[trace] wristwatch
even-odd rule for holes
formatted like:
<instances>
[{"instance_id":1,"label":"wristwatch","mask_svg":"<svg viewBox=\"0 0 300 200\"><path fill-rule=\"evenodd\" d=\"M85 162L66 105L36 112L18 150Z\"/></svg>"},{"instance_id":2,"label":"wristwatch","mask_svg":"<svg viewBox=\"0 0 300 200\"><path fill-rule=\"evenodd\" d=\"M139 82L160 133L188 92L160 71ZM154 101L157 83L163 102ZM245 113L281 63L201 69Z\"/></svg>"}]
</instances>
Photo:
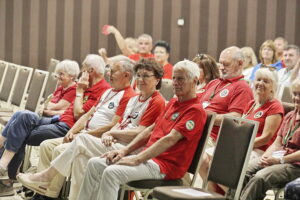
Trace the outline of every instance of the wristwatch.
<instances>
[{"instance_id":1,"label":"wristwatch","mask_svg":"<svg viewBox=\"0 0 300 200\"><path fill-rule=\"evenodd\" d=\"M284 164L285 162L283 155L281 158L280 156L280 161L279 159L280 164Z\"/></svg>"}]
</instances>

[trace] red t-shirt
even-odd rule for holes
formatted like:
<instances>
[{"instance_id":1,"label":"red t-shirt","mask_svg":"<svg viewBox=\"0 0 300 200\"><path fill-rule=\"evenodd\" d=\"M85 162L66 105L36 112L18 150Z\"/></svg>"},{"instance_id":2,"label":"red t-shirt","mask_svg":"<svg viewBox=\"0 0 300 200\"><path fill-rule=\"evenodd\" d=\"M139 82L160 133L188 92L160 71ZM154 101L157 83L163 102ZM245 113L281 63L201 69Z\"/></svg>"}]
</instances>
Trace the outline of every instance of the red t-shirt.
<instances>
[{"instance_id":1,"label":"red t-shirt","mask_svg":"<svg viewBox=\"0 0 300 200\"><path fill-rule=\"evenodd\" d=\"M253 94L250 87L245 80L243 80L244 75L230 79L217 79L213 80L206 85L204 89L200 90L200 94L199 92L197 96L201 97L201 102L205 110L216 112L218 114L225 114L231 112L236 112L242 114L245 108L252 99L253 101ZM214 126L212 130L211 137L216 141L218 133L219 129L219 126ZM210 96L215 93L214 97Z\"/></svg>"},{"instance_id":2,"label":"red t-shirt","mask_svg":"<svg viewBox=\"0 0 300 200\"><path fill-rule=\"evenodd\" d=\"M252 109L250 108L252 108L255 102L254 100L249 103L249 104L244 111L244 115L245 114L250 111L250 112L246 117L246 118L252 120L257 121L259 122L259 126L256 137L258 137L262 135L265 123L265 121L267 117L272 115L279 114L282 116L284 115L284 110L281 103L277 99L273 99L275 100L269 101L259 108L255 110ZM258 148L264 151L273 143L277 135L278 134L276 134L278 130L277 129L274 135L268 143L268 144L262 146Z\"/></svg>"},{"instance_id":3,"label":"red t-shirt","mask_svg":"<svg viewBox=\"0 0 300 200\"><path fill-rule=\"evenodd\" d=\"M90 88L89 88L84 92L83 101L83 105L82 109L86 112L88 112L90 109L95 103L98 98L102 96L102 95L106 90L110 88L110 85L103 79L97 83ZM74 124L76 122L76 118L75 120L73 110L74 106L74 100L69 107L66 110L60 117L60 121L63 122L64 122L71 128Z\"/></svg>"},{"instance_id":4,"label":"red t-shirt","mask_svg":"<svg viewBox=\"0 0 300 200\"><path fill-rule=\"evenodd\" d=\"M62 98L63 99L71 103L72 103L75 98L76 94L76 87L77 85L75 84L73 85L65 90L64 90L62 86L58 87L54 92L50 102L55 103L55 104L59 102Z\"/></svg>"},{"instance_id":5,"label":"red t-shirt","mask_svg":"<svg viewBox=\"0 0 300 200\"><path fill-rule=\"evenodd\" d=\"M169 63L167 63L167 64L163 66L163 67L164 72L163 79L171 79L172 80L173 65L172 65Z\"/></svg>"},{"instance_id":6,"label":"red t-shirt","mask_svg":"<svg viewBox=\"0 0 300 200\"><path fill-rule=\"evenodd\" d=\"M148 54L141 54L137 53L135 54L134 54L127 56L131 59L135 61L138 61L142 58L153 58L154 56L154 55L150 53Z\"/></svg>"},{"instance_id":7,"label":"red t-shirt","mask_svg":"<svg viewBox=\"0 0 300 200\"><path fill-rule=\"evenodd\" d=\"M283 139L286 135L287 134L289 129L294 130L298 123L300 123L298 119L298 121L295 121L296 117L297 114L295 110L294 110L290 112L285 116L280 128L278 132L278 136L279 136ZM286 155L288 155L300 150L300 127L298 127L295 131L291 138L287 143L286 145L283 144L283 140L282 143L282 149L286 150L285 156ZM300 165L300 161L295 161L297 162L293 162L293 164ZM291 124L291 128L290 126Z\"/></svg>"},{"instance_id":8,"label":"red t-shirt","mask_svg":"<svg viewBox=\"0 0 300 200\"><path fill-rule=\"evenodd\" d=\"M177 98L171 99L166 108L164 112L160 115L156 121L156 124L152 132L147 144L145 148L146 149L153 144L163 137L169 134L173 128L182 134L183 138L167 150L151 160L155 162L159 165L161 173L166 174L165 179L175 179L183 177L190 165L200 138L201 138L205 122L207 117L206 113L200 104L200 100L198 97L187 101L182 102L178 102Z\"/></svg>"}]
</instances>

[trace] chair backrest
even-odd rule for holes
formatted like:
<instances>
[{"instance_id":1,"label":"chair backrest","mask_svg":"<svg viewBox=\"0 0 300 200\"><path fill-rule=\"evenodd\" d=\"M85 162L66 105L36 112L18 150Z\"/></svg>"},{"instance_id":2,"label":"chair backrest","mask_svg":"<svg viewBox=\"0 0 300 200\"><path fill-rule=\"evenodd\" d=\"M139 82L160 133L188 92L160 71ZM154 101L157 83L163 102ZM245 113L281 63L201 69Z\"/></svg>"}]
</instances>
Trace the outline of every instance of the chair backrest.
<instances>
[{"instance_id":1,"label":"chair backrest","mask_svg":"<svg viewBox=\"0 0 300 200\"><path fill-rule=\"evenodd\" d=\"M196 174L197 174L199 170L200 166L200 162L205 148L205 145L207 141L213 126L215 119L216 115L217 114L212 112L207 114L207 119L203 130L202 135L195 152L194 155L192 162L188 170L189 173L194 174L193 178L192 179L191 186L194 186L196 179L195 173Z\"/></svg>"},{"instance_id":2,"label":"chair backrest","mask_svg":"<svg viewBox=\"0 0 300 200\"><path fill-rule=\"evenodd\" d=\"M44 97L45 100L50 94L52 94L54 92L57 86L57 79L54 73L50 73L52 74L49 74L45 89L43 97Z\"/></svg>"},{"instance_id":3,"label":"chair backrest","mask_svg":"<svg viewBox=\"0 0 300 200\"><path fill-rule=\"evenodd\" d=\"M39 70L35 70L30 86L29 92L28 93L28 97L26 101L25 108L27 110L34 111L32 112L37 112L38 107L41 101L43 92L44 92L45 87L48 76L49 73L47 71Z\"/></svg>"},{"instance_id":4,"label":"chair backrest","mask_svg":"<svg viewBox=\"0 0 300 200\"><path fill-rule=\"evenodd\" d=\"M251 151L252 151L254 141L258 127L259 123L254 121L236 117L225 115L222 123L220 129L216 147L209 171L207 180L210 181L221 184L232 189L235 189L236 191L234 199L238 199L240 193L246 170ZM203 185L206 186L206 183Z\"/></svg>"},{"instance_id":5,"label":"chair backrest","mask_svg":"<svg viewBox=\"0 0 300 200\"><path fill-rule=\"evenodd\" d=\"M51 73L55 72L55 71L57 64L61 61L51 58L50 61L48 68L48 72Z\"/></svg>"},{"instance_id":6,"label":"chair backrest","mask_svg":"<svg viewBox=\"0 0 300 200\"><path fill-rule=\"evenodd\" d=\"M6 71L7 67L7 63L4 61L0 60L0 92L2 87L2 86Z\"/></svg>"},{"instance_id":7,"label":"chair backrest","mask_svg":"<svg viewBox=\"0 0 300 200\"><path fill-rule=\"evenodd\" d=\"M173 98L174 94L173 89L172 80L168 79L162 79L162 82L161 87L159 91L165 99L167 101L168 101Z\"/></svg>"},{"instance_id":8,"label":"chair backrest","mask_svg":"<svg viewBox=\"0 0 300 200\"><path fill-rule=\"evenodd\" d=\"M17 78L14 86L13 93L11 99L11 104L20 107L22 102L24 102L28 89L32 74L33 70L33 68L26 67L22 66L19 67Z\"/></svg>"},{"instance_id":9,"label":"chair backrest","mask_svg":"<svg viewBox=\"0 0 300 200\"><path fill-rule=\"evenodd\" d=\"M4 78L2 87L0 93L0 100L8 102L9 99L12 91L13 85L14 85L17 72L18 68L17 65L11 64L13 63L8 63L7 70L6 68L5 76Z\"/></svg>"},{"instance_id":10,"label":"chair backrest","mask_svg":"<svg viewBox=\"0 0 300 200\"><path fill-rule=\"evenodd\" d=\"M283 102L293 103L291 90L289 86L285 86L283 85L279 87L278 94L278 99L282 100L280 101Z\"/></svg>"},{"instance_id":11,"label":"chair backrest","mask_svg":"<svg viewBox=\"0 0 300 200\"><path fill-rule=\"evenodd\" d=\"M282 101L282 105L284 109L284 113L285 115L291 111L295 109L295 105L293 103L283 102Z\"/></svg>"}]
</instances>

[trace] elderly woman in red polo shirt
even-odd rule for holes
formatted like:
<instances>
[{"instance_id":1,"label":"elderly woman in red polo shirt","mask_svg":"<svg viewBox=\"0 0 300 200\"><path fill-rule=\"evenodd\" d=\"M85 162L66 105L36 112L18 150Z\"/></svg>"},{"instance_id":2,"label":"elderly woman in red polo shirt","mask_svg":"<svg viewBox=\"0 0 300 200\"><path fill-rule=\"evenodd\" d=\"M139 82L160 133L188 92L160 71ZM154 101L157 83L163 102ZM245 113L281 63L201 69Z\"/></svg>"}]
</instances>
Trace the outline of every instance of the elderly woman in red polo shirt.
<instances>
[{"instance_id":1,"label":"elderly woman in red polo shirt","mask_svg":"<svg viewBox=\"0 0 300 200\"><path fill-rule=\"evenodd\" d=\"M263 199L267 190L271 188L278 188L282 187L287 183L299 177L300 177L300 107L300 79L296 79L292 84L292 91L295 110L290 112L286 115L274 142L259 159L250 161L247 174L253 176L244 188L241 194L241 200L252 200Z\"/></svg>"},{"instance_id":2,"label":"elderly woman in red polo shirt","mask_svg":"<svg viewBox=\"0 0 300 200\"><path fill-rule=\"evenodd\" d=\"M254 83L254 100L250 101L248 105L245 109L242 117L259 122L259 126L250 160L255 160L263 155L264 151L272 144L276 137L276 134L279 128L283 118L284 110L282 106L281 102L274 98L277 90L277 76L276 71L269 68L262 68L257 70ZM210 156L208 156L205 163L201 166L200 173L203 178L206 177L208 167L208 163L210 160ZM215 184L211 183L209 186L211 190L215 191L219 191ZM207 150L208 154L212 155L212 148Z\"/></svg>"},{"instance_id":3,"label":"elderly woman in red polo shirt","mask_svg":"<svg viewBox=\"0 0 300 200\"><path fill-rule=\"evenodd\" d=\"M63 113L66 108L68 108L71 103L74 99L76 94L76 83L77 75L78 77L80 71L79 66L75 61L67 60L65 60L57 64L55 72L58 81L57 85L57 89L48 98L48 102L44 104L43 111L42 111L44 116L48 116L59 115Z\"/></svg>"}]
</instances>

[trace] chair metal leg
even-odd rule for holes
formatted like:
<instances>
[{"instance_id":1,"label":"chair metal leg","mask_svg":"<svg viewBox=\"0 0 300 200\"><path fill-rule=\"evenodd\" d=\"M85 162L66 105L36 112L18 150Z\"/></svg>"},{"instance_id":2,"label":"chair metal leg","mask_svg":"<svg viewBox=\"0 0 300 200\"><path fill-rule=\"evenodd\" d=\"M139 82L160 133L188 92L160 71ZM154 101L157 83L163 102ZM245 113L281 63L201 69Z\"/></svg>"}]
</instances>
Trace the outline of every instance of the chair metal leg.
<instances>
[{"instance_id":1,"label":"chair metal leg","mask_svg":"<svg viewBox=\"0 0 300 200\"><path fill-rule=\"evenodd\" d=\"M29 168L30 162L30 157L32 149L32 146L26 145L25 157L24 160L22 170L24 172Z\"/></svg>"},{"instance_id":2,"label":"chair metal leg","mask_svg":"<svg viewBox=\"0 0 300 200\"><path fill-rule=\"evenodd\" d=\"M125 186L123 185L121 185L121 192L119 198L119 200L123 200L124 199L125 191Z\"/></svg>"}]
</instances>

